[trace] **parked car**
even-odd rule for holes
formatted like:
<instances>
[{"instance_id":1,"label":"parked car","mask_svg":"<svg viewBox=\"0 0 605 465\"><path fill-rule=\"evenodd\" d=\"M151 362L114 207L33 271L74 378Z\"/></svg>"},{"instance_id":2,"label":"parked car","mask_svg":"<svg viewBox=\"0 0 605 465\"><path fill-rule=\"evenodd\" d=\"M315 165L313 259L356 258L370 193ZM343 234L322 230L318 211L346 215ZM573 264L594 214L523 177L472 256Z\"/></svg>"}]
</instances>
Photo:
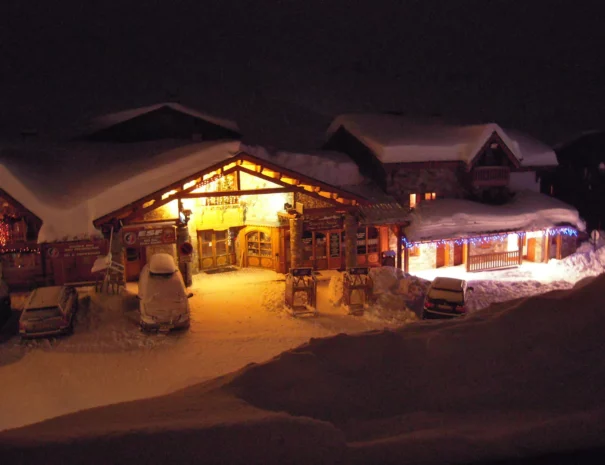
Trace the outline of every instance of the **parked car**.
<instances>
[{"instance_id":1,"label":"parked car","mask_svg":"<svg viewBox=\"0 0 605 465\"><path fill-rule=\"evenodd\" d=\"M466 308L468 293L474 290L472 287L468 286L466 281L453 278L438 277L433 280L428 290L424 301L422 319L443 319L460 317L466 315Z\"/></svg>"},{"instance_id":2,"label":"parked car","mask_svg":"<svg viewBox=\"0 0 605 465\"><path fill-rule=\"evenodd\" d=\"M9 318L10 318L11 314L11 305L10 294L8 286L4 280L0 276L0 329Z\"/></svg>"},{"instance_id":3,"label":"parked car","mask_svg":"<svg viewBox=\"0 0 605 465\"><path fill-rule=\"evenodd\" d=\"M78 307L78 297L76 289L71 286L50 286L35 289L30 293L25 302L19 321L19 334L23 337L29 337L68 334L73 331L74 320Z\"/></svg>"},{"instance_id":4,"label":"parked car","mask_svg":"<svg viewBox=\"0 0 605 465\"><path fill-rule=\"evenodd\" d=\"M151 331L169 331L173 329L184 329L190 327L190 308L188 298L194 294L188 294L181 272L176 265L173 257L166 253L158 253L151 256L149 263L143 267L139 279L138 297L140 301L140 325L142 330Z\"/></svg>"}]
</instances>

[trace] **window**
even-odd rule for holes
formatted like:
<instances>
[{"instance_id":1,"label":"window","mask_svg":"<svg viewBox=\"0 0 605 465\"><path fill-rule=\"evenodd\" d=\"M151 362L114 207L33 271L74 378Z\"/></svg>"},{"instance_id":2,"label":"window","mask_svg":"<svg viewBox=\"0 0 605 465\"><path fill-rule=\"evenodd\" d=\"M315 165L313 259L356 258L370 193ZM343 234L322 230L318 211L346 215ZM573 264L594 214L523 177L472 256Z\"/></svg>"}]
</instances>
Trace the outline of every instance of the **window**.
<instances>
[{"instance_id":1,"label":"window","mask_svg":"<svg viewBox=\"0 0 605 465\"><path fill-rule=\"evenodd\" d=\"M415 208L417 203L416 195L417 194L414 193L410 194L409 199L410 208Z\"/></svg>"},{"instance_id":2,"label":"window","mask_svg":"<svg viewBox=\"0 0 605 465\"><path fill-rule=\"evenodd\" d=\"M247 234L247 247L248 255L252 256L265 257L272 257L272 246L271 239L270 235L264 232L259 231L255 231Z\"/></svg>"},{"instance_id":3,"label":"window","mask_svg":"<svg viewBox=\"0 0 605 465\"><path fill-rule=\"evenodd\" d=\"M379 249L379 233L377 228L373 227L364 227L362 228L358 228L357 235L357 255L363 255L373 253L377 253Z\"/></svg>"},{"instance_id":4,"label":"window","mask_svg":"<svg viewBox=\"0 0 605 465\"><path fill-rule=\"evenodd\" d=\"M409 249L409 256L414 257L419 257L420 255L420 248L419 246L415 246Z\"/></svg>"},{"instance_id":5,"label":"window","mask_svg":"<svg viewBox=\"0 0 605 465\"><path fill-rule=\"evenodd\" d=\"M428 192L424 193L413 193L409 195L409 204L410 208L414 208L422 201L436 200L436 193L434 192Z\"/></svg>"}]
</instances>

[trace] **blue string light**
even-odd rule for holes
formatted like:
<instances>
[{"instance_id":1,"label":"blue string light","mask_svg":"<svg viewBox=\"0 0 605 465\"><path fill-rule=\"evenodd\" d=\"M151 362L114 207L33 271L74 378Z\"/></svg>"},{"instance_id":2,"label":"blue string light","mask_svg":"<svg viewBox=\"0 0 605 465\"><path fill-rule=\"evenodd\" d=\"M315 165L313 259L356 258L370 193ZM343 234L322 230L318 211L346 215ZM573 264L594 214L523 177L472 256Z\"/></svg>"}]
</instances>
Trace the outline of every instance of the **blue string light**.
<instances>
[{"instance_id":1,"label":"blue string light","mask_svg":"<svg viewBox=\"0 0 605 465\"><path fill-rule=\"evenodd\" d=\"M413 248L422 245L428 245L433 246L451 244L459 245L470 244L477 245L490 243L496 241L502 242L508 239L510 234L515 234L521 237L526 236L529 231L517 231L519 232L514 232L485 236L470 237L454 239L446 239L409 242L406 237L402 238L403 244L405 248ZM561 227L563 228L558 228L543 230L538 230L545 234L551 236L559 234L563 234L567 236L574 237L578 236L578 232L576 229L568 227Z\"/></svg>"}]
</instances>

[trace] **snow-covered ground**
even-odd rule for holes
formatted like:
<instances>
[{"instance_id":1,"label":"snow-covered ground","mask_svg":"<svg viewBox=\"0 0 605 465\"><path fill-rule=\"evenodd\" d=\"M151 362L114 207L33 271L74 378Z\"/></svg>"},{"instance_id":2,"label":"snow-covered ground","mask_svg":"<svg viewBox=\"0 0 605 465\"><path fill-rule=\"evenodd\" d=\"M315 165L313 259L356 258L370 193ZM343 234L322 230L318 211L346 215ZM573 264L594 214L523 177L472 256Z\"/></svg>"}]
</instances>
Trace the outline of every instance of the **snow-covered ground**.
<instances>
[{"instance_id":1,"label":"snow-covered ground","mask_svg":"<svg viewBox=\"0 0 605 465\"><path fill-rule=\"evenodd\" d=\"M322 316L293 320L282 313L277 282L268 273L246 270L226 281L215 276L198 279L197 319L190 333L151 339L141 336L130 346L119 340L125 329L113 331L115 353L108 346L98 347L92 355L78 350L78 336L53 344L20 349L21 359L3 360L0 377L11 389L4 398L0 418L17 417L50 403L52 412L69 411L74 399L104 403L128 387L133 398L171 389L193 382L202 365L215 363L222 373L277 350L280 337L284 346L314 335L348 333L312 339L263 363L253 363L227 375L162 396L86 410L25 427L0 432L0 456L9 463L77 464L85 462L91 465L143 463L288 464L409 464L480 463L605 446L605 369L603 328L605 317L602 299L605 274L589 279L602 263L599 254L585 253L560 264L565 270L585 270L585 277L572 288L493 305L459 320L419 322L394 329L351 333L373 326L367 319L348 316L326 304L338 296L338 286L324 279L321 285ZM404 284L415 279L385 268L374 273L383 308L388 294L403 295ZM35 361L38 372L14 368ZM518 281L501 281L513 289ZM542 280L540 291L552 286Z\"/></svg>"},{"instance_id":2,"label":"snow-covered ground","mask_svg":"<svg viewBox=\"0 0 605 465\"><path fill-rule=\"evenodd\" d=\"M475 289L468 307L473 312L490 304L559 289L571 288L578 280L604 272L605 247L595 253L587 245L576 254L562 261L548 264L525 264L520 268L495 272L466 274L459 268L441 269L410 276L388 266L373 271L375 302L365 308L363 316L351 316L342 304L342 274L335 271L322 271L318 277L318 317L291 317L284 309L284 276L271 271L251 269L213 275L201 274L194 277L192 305L192 324L189 331L166 335L146 335L137 330L136 285L129 284L128 291L119 296L94 293L91 289L81 289L82 306L74 334L66 338L21 342L16 335L0 344L0 396L11 401L0 403L0 430L16 427L90 407L160 395L231 372L251 363L259 363L315 338L396 327L417 320L422 293L435 274L465 277ZM14 306L19 307L20 298L14 297Z\"/></svg>"}]
</instances>

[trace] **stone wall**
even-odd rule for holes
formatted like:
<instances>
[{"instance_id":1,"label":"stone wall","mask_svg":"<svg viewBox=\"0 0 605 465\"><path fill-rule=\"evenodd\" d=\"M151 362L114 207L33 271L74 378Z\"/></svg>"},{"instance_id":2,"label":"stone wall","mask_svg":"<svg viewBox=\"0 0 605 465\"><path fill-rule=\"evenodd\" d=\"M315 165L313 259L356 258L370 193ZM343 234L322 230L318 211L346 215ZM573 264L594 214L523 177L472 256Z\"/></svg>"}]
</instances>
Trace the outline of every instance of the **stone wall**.
<instances>
[{"instance_id":1,"label":"stone wall","mask_svg":"<svg viewBox=\"0 0 605 465\"><path fill-rule=\"evenodd\" d=\"M447 167L443 168L417 169L407 169L401 168L391 172L387 177L387 192L394 197L404 205L409 205L409 195L413 193L419 194L429 192L435 192L438 198L464 198L469 194L462 186L459 174L461 168Z\"/></svg>"}]
</instances>

